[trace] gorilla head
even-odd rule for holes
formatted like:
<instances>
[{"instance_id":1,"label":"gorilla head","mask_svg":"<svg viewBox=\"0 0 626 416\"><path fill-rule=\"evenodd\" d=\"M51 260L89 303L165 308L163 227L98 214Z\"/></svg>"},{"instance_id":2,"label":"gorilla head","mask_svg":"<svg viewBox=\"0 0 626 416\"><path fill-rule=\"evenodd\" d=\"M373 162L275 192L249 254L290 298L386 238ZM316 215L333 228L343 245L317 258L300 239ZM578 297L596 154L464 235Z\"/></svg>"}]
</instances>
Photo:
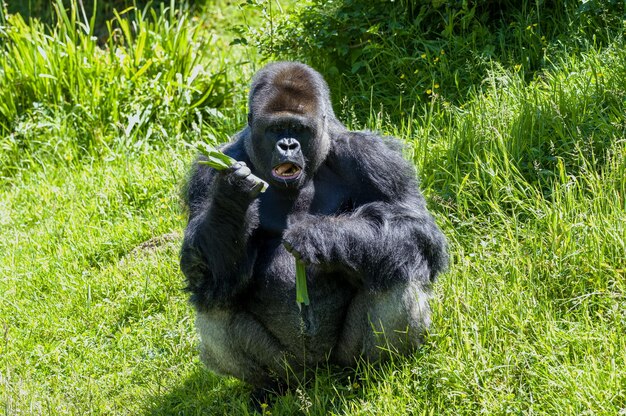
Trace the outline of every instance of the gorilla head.
<instances>
[{"instance_id":1,"label":"gorilla head","mask_svg":"<svg viewBox=\"0 0 626 416\"><path fill-rule=\"evenodd\" d=\"M328 87L321 75L306 65L289 62L278 62L267 65L255 75L250 89L248 123L245 139L245 148L255 169L261 177L279 189L296 189L302 187L305 182L312 177L327 155L330 147L329 128L337 128L341 126L334 115L330 101Z\"/></svg>"}]
</instances>

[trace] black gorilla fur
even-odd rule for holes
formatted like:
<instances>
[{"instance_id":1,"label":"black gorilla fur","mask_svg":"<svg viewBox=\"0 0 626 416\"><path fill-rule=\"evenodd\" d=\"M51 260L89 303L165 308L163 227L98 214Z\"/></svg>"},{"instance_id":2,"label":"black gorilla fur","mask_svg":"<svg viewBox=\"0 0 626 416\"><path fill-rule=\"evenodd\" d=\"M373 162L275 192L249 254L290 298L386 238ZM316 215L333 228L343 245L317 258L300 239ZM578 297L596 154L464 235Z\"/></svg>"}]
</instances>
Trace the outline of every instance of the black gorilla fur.
<instances>
[{"instance_id":1,"label":"black gorilla fur","mask_svg":"<svg viewBox=\"0 0 626 416\"><path fill-rule=\"evenodd\" d=\"M351 367L360 357L373 361L383 359L392 350L405 355L418 346L430 320L430 286L447 262L446 241L427 210L411 165L402 158L397 141L369 132L349 132L334 116L326 83L319 73L300 63L280 62L267 65L254 76L250 92L248 125L221 150L242 163L222 172L195 163L185 189L189 216L181 254L181 268L186 277L192 301L197 310L197 327L201 337L201 359L215 372L236 377L262 389L286 378L288 372L300 375L305 368L323 361ZM294 256L302 259L306 266L310 305L301 309L296 305ZM262 195L250 172L268 182L271 186Z\"/></svg>"}]
</instances>

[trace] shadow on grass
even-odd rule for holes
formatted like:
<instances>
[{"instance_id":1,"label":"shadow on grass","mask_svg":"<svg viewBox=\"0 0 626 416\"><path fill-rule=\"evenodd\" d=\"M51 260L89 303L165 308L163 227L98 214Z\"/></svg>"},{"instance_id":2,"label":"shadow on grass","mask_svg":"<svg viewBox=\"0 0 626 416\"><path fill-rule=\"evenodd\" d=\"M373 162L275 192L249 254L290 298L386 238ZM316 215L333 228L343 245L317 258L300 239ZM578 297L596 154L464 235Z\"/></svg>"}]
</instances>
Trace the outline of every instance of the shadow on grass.
<instances>
[{"instance_id":1,"label":"shadow on grass","mask_svg":"<svg viewBox=\"0 0 626 416\"><path fill-rule=\"evenodd\" d=\"M143 416L180 415L260 415L253 411L250 402L251 388L244 383L229 377L220 377L203 368L202 364L198 363L193 370L181 384L166 391L154 394L149 400ZM268 410L275 416L299 414L324 415L332 411L341 413L349 402L364 397L363 392L355 388L356 382L363 373L326 367L317 369L312 377L305 384L294 383L284 395L271 397L271 403Z\"/></svg>"},{"instance_id":2,"label":"shadow on grass","mask_svg":"<svg viewBox=\"0 0 626 416\"><path fill-rule=\"evenodd\" d=\"M271 397L268 411L274 416L305 414L313 416L331 414L342 414L353 408L376 406L378 401L400 400L400 406L420 390L429 396L433 394L428 368L423 361L430 353L430 348L426 345L408 357L394 356L386 363L370 364L360 360L353 369L339 367L326 363L310 369L311 373L303 381L293 380L284 395ZM146 405L144 416L174 415L257 415L250 405L251 387L231 377L219 377L208 370L197 360L193 368L179 384L165 391L155 392ZM386 397L381 398L382 391ZM400 397L392 396L400 393Z\"/></svg>"},{"instance_id":3,"label":"shadow on grass","mask_svg":"<svg viewBox=\"0 0 626 416\"><path fill-rule=\"evenodd\" d=\"M144 413L145 416L173 415L232 415L247 414L250 389L243 383L231 378L219 377L209 372L198 362L195 368L181 384L172 388L168 391L156 393L150 398L149 403Z\"/></svg>"}]
</instances>

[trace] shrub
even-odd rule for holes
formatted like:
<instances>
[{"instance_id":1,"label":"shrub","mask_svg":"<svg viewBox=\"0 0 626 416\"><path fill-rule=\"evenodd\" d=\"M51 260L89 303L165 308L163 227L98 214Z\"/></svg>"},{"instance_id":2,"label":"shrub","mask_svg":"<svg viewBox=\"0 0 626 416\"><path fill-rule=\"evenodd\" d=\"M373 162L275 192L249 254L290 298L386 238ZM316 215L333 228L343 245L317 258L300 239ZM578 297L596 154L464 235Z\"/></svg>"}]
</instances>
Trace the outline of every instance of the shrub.
<instances>
[{"instance_id":1,"label":"shrub","mask_svg":"<svg viewBox=\"0 0 626 416\"><path fill-rule=\"evenodd\" d=\"M336 97L349 96L348 107L369 108L366 103L382 104L392 112L408 110L416 103L428 101L434 94L456 103L463 102L471 90L479 87L494 63L523 72L529 78L548 64L546 58L552 50L561 48L561 40L568 39L568 51L586 48L590 43L603 44L615 33L623 31L624 2L620 1L586 1L545 2L540 0L511 1L481 0L459 0L448 2L437 0L342 0L330 1L314 0L294 14L278 18L267 13L267 29L249 34L267 58L296 59L310 63L326 75ZM248 1L257 7L259 3Z\"/></svg>"}]
</instances>

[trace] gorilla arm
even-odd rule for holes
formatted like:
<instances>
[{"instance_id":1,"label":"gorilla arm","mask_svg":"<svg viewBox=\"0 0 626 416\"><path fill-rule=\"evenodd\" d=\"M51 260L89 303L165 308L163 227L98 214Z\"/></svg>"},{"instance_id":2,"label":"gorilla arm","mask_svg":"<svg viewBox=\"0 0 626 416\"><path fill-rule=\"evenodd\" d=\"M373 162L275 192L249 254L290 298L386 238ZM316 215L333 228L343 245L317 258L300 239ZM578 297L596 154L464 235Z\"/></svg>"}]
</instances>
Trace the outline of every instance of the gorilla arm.
<instances>
[{"instance_id":1,"label":"gorilla arm","mask_svg":"<svg viewBox=\"0 0 626 416\"><path fill-rule=\"evenodd\" d=\"M181 269L187 278L188 290L192 292L191 301L200 309L228 304L239 293L244 289L250 279L256 253L249 241L252 232L258 225L258 206L253 202L259 190L257 184L250 180L250 170L244 163L240 163L225 171L218 172L205 166L197 165L189 181L186 198L190 213L181 251Z\"/></svg>"},{"instance_id":2,"label":"gorilla arm","mask_svg":"<svg viewBox=\"0 0 626 416\"><path fill-rule=\"evenodd\" d=\"M426 208L411 166L395 151L386 146L380 137L365 133L354 133L351 138L336 141L334 156L341 160L350 176L357 176L357 183L349 197L355 202L356 208L350 212L335 216L308 216L288 229L284 236L285 246L296 256L300 256L305 263L318 265L322 268L340 270L346 273L357 287L364 286L372 290L383 290L397 283L416 281L427 283L434 280L447 263L446 243L444 237Z\"/></svg>"}]
</instances>

